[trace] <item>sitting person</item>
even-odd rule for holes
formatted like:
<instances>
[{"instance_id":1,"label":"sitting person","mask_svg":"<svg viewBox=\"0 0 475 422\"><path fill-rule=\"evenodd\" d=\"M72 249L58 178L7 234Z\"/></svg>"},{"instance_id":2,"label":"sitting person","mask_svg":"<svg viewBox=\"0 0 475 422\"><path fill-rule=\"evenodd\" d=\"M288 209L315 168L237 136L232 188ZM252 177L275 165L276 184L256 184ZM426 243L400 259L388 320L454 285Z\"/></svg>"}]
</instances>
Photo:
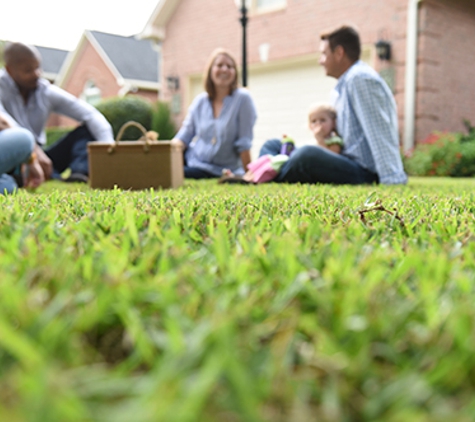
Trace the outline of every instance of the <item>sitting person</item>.
<instances>
[{"instance_id":1,"label":"sitting person","mask_svg":"<svg viewBox=\"0 0 475 422\"><path fill-rule=\"evenodd\" d=\"M93 107L40 77L40 68L41 58L36 48L19 43L14 43L7 46L4 53L5 70L0 70L0 101L4 108L20 127L27 129L34 135L36 143L35 152L42 168L46 179L53 178L60 179L60 174L69 167L71 171L71 177L65 181L87 181L88 170L87 143L94 140L114 142L112 128L103 115ZM46 140L44 129L49 116L53 112L67 116L76 120L82 124L56 143L43 151Z\"/></svg>"},{"instance_id":2,"label":"sitting person","mask_svg":"<svg viewBox=\"0 0 475 422\"><path fill-rule=\"evenodd\" d=\"M322 34L320 46L320 62L325 69L327 75L338 79L335 91L335 106L338 115L337 126L339 135L344 139L345 144L341 154L335 154L330 150L313 146L305 146L298 148L284 164L275 180L279 182L296 183L367 184L377 183L388 184L405 184L408 180L403 168L399 149L398 120L395 100L387 85L377 72L360 60L361 46L358 33L351 27L344 26L331 32ZM276 155L280 152L280 143L272 140L265 142L259 155L269 154Z\"/></svg>"},{"instance_id":3,"label":"sitting person","mask_svg":"<svg viewBox=\"0 0 475 422\"><path fill-rule=\"evenodd\" d=\"M338 135L337 130L337 114L335 109L331 105L315 104L310 107L308 115L309 127L317 142L320 147L325 148L337 154L342 153L343 141Z\"/></svg>"},{"instance_id":4,"label":"sitting person","mask_svg":"<svg viewBox=\"0 0 475 422\"><path fill-rule=\"evenodd\" d=\"M44 180L44 174L34 152L35 143L33 135L26 129L15 127L12 119L4 111L0 105L0 194L11 193L15 191L18 187L16 179L7 173L23 165L23 172L17 176L24 177L23 185L27 187L34 188L38 187Z\"/></svg>"},{"instance_id":5,"label":"sitting person","mask_svg":"<svg viewBox=\"0 0 475 422\"><path fill-rule=\"evenodd\" d=\"M244 183L264 183L274 180L277 176L281 167L289 158L294 151L294 141L284 136L283 140L273 140L266 143L268 147L273 149L279 148L281 152L277 155L269 154L263 154L256 160L251 162L248 166L248 170L242 178L235 175L229 170L225 171L222 178L220 179L220 183L238 183L242 181ZM309 127L319 147L327 149L333 153L340 154L343 146L343 141L338 135L336 129L336 111L331 105L315 104L310 107L308 114L308 121Z\"/></svg>"},{"instance_id":6,"label":"sitting person","mask_svg":"<svg viewBox=\"0 0 475 422\"><path fill-rule=\"evenodd\" d=\"M253 129L256 119L256 110L252 99L248 91L237 87L238 74L235 60L227 50L217 49L212 53L205 74L205 86L206 92L197 96L191 105L181 128L172 141L181 145L184 150L185 165L184 170L185 178L199 179L221 177L223 169L229 169L236 174L244 174L244 170L250 162L250 152L253 136Z\"/></svg>"}]
</instances>

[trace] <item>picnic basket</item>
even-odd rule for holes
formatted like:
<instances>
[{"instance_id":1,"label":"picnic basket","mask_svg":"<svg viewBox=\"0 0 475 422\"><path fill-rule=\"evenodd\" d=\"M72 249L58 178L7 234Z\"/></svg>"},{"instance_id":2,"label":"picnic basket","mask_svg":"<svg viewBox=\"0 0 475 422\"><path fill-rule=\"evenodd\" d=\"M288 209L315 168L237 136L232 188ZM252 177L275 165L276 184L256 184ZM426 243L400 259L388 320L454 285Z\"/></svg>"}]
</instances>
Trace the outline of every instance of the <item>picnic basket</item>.
<instances>
[{"instance_id":1,"label":"picnic basket","mask_svg":"<svg viewBox=\"0 0 475 422\"><path fill-rule=\"evenodd\" d=\"M153 188L175 188L182 185L184 176L183 165L183 155L182 148L178 145L173 144L169 141L159 141L151 139L150 133L139 123L131 121L124 124L118 132L115 143L101 142L88 142L89 183L92 188L105 189L112 189L116 186L122 189L139 190ZM124 131L131 126L137 127L144 134L138 141L121 141Z\"/></svg>"}]
</instances>

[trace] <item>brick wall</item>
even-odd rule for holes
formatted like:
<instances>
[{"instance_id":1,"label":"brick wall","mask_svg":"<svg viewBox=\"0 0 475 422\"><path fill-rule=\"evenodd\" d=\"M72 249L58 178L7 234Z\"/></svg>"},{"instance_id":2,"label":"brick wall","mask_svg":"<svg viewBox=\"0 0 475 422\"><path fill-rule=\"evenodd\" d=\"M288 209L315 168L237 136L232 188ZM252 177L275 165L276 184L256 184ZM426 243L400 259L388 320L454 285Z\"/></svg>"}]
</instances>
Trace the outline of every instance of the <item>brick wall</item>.
<instances>
[{"instance_id":1,"label":"brick wall","mask_svg":"<svg viewBox=\"0 0 475 422\"><path fill-rule=\"evenodd\" d=\"M89 42L86 42L77 55L76 60L67 78L60 87L79 98L88 80L92 80L101 91L102 98L114 97L118 95L121 87L117 82L116 77L109 68L101 57ZM48 126L61 126L65 127L72 126L76 126L77 122L64 116L53 115L48 122ZM139 89L135 92L127 94L139 96L151 102L157 101L158 95L156 91Z\"/></svg>"},{"instance_id":2,"label":"brick wall","mask_svg":"<svg viewBox=\"0 0 475 422\"><path fill-rule=\"evenodd\" d=\"M420 16L420 27L417 104L416 140L422 140L434 130L445 131L457 131L464 130L461 119L466 118L475 123L475 66L473 65L475 56L475 5L471 2L459 0L441 1L430 0L423 3Z\"/></svg>"},{"instance_id":3,"label":"brick wall","mask_svg":"<svg viewBox=\"0 0 475 422\"><path fill-rule=\"evenodd\" d=\"M88 80L93 80L97 87L101 90L102 98L106 98L117 95L120 87L117 83L115 75L111 71L102 58L87 40L76 56L76 60L67 78L60 87L77 97L81 95ZM77 122L64 116L60 116L58 120L58 126L76 126Z\"/></svg>"},{"instance_id":4,"label":"brick wall","mask_svg":"<svg viewBox=\"0 0 475 422\"><path fill-rule=\"evenodd\" d=\"M357 26L361 34L363 44L372 45L382 36L391 42L393 47L393 59L391 64L394 68L396 77L395 94L401 119L403 111L403 102L407 0L386 0L382 1L368 0L288 0L286 8L279 11L251 16L248 28L248 59L250 64L259 62L259 44L270 43L269 61L294 57L318 52L319 42L318 34L325 29L347 23ZM211 51L218 46L230 49L236 55L239 62L241 54L241 27L239 21L239 13L233 0L182 0L166 26L166 38L162 46L163 56L163 77L170 75L178 75L181 80L181 93L183 102L187 100L184 90L184 83L188 75L202 72ZM165 89L162 94L164 99L170 99L172 94ZM187 107L184 103L182 114L178 116L178 124L183 118ZM374 64L377 69L380 65L375 58Z\"/></svg>"},{"instance_id":5,"label":"brick wall","mask_svg":"<svg viewBox=\"0 0 475 422\"><path fill-rule=\"evenodd\" d=\"M133 92L126 94L140 97L148 101L153 103L157 101L158 99L158 95L157 91L147 90L143 89L139 89L135 92Z\"/></svg>"}]
</instances>

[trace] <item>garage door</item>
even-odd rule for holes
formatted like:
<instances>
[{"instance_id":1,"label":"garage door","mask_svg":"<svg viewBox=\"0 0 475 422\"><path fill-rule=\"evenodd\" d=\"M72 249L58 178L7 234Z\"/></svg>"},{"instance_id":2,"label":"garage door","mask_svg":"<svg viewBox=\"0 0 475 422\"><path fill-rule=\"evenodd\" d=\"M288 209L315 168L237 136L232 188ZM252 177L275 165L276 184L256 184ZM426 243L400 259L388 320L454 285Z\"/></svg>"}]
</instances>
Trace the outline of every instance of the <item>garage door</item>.
<instances>
[{"instance_id":1,"label":"garage door","mask_svg":"<svg viewBox=\"0 0 475 422\"><path fill-rule=\"evenodd\" d=\"M258 118L255 130L252 154L255 158L264 141L271 138L280 138L285 134L296 140L297 146L315 142L308 128L307 117L309 105L316 102L323 102L328 103L330 99L330 94L336 83L335 79L326 76L322 67L318 65L316 57L312 60L287 65L258 69L252 69L249 75L249 88L256 104L258 112Z\"/></svg>"}]
</instances>

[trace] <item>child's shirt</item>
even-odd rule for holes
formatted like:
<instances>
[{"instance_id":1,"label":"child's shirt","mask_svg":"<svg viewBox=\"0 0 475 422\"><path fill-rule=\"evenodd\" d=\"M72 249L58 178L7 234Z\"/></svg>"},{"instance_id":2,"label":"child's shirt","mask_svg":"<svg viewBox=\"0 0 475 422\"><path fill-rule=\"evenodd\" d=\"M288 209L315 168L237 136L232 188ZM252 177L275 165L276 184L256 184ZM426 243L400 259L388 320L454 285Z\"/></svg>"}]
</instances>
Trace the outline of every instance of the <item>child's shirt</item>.
<instances>
[{"instance_id":1,"label":"child's shirt","mask_svg":"<svg viewBox=\"0 0 475 422\"><path fill-rule=\"evenodd\" d=\"M340 137L336 135L334 135L329 138L325 139L325 143L327 146L336 145L343 147L343 139Z\"/></svg>"}]
</instances>

